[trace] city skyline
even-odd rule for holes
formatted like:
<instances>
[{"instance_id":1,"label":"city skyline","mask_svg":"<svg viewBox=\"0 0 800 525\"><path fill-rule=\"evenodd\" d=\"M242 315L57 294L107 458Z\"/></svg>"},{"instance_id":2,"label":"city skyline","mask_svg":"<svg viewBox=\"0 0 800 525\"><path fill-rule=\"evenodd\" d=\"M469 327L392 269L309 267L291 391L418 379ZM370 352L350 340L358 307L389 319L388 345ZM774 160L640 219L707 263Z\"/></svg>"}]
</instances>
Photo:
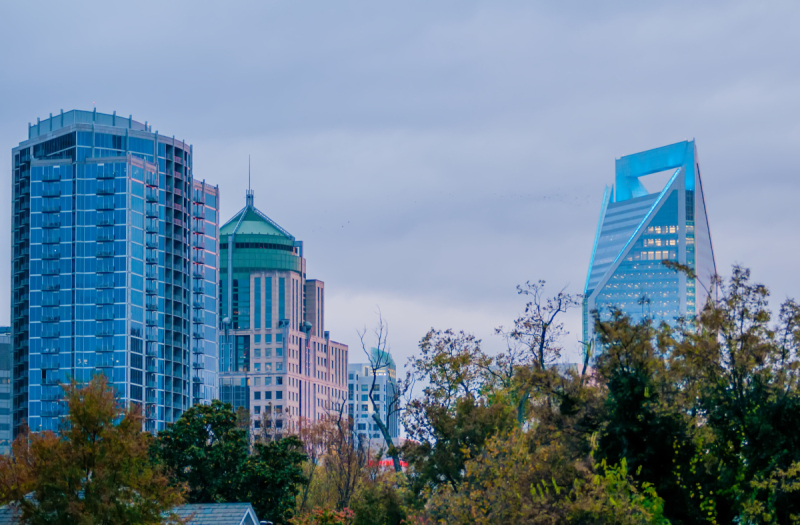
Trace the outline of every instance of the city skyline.
<instances>
[{"instance_id":1,"label":"city skyline","mask_svg":"<svg viewBox=\"0 0 800 525\"><path fill-rule=\"evenodd\" d=\"M514 285L544 277L553 290L583 291L602 189L613 178L614 158L693 137L700 143L718 270L727 275L733 262L749 266L758 280L774 277L773 297L800 296L800 279L787 262L794 260L791 225L800 219L792 197L798 190L796 148L799 81L792 68L799 37L790 29L800 17L799 7L782 1L763 7L737 1L708 7L687 2L657 6L621 2L605 9L515 2L489 6L476 3L360 7L350 4L315 8L246 2L223 9L186 4L114 7L90 3L72 8L54 3L42 9L14 2L0 8L5 20L36 20L39 37L32 39L22 24L10 24L0 37L0 69L9 73L0 87L0 139L6 146L18 143L27 123L75 107L149 120L154 129L195 144L197 177L232 189L223 192L221 216L229 217L244 205L248 154L252 155L253 188L264 212L288 224L306 242L309 271L332 283L327 324L342 342L358 349L357 330L370 325L378 305L389 323L392 348L400 369L430 326L475 332L490 350L503 348L492 328L511 322L524 307ZM57 48L64 55L103 65L103 75L88 74L67 60L44 63L25 56L47 57ZM581 331L581 313L572 312L565 345L575 360ZM280 197L304 187L303 207ZM61 39L65 27L98 27ZM670 83L664 73L674 71L693 81ZM114 45L97 45L98 36L113 34ZM10 233L10 216L0 217L0 232ZM10 261L0 261L0 273L11 276ZM25 54L13 51L23 40L29 48ZM9 279L0 284L0 293L10 294ZM1 306L0 319L10 320L8 306ZM11 160L0 164L9 181ZM194 78L191 89L184 82L165 79ZM127 22L108 25L110 17Z\"/></svg>"}]
</instances>

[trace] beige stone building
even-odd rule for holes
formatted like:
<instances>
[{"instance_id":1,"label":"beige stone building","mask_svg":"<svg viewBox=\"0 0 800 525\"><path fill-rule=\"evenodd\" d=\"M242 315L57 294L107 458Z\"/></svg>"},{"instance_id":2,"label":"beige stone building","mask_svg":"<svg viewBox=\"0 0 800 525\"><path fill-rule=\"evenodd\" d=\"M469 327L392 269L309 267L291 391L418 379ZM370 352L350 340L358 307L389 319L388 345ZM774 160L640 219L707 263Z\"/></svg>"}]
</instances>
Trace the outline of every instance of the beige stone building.
<instances>
[{"instance_id":1,"label":"beige stone building","mask_svg":"<svg viewBox=\"0 0 800 525\"><path fill-rule=\"evenodd\" d=\"M254 207L252 192L248 192L246 206L220 228L220 399L233 405L234 409L245 408L250 412L253 433L279 434L298 429L300 425L346 411L348 356L348 346L331 340L325 328L325 287L323 281L306 278L306 262L303 256L303 244Z\"/></svg>"}]
</instances>

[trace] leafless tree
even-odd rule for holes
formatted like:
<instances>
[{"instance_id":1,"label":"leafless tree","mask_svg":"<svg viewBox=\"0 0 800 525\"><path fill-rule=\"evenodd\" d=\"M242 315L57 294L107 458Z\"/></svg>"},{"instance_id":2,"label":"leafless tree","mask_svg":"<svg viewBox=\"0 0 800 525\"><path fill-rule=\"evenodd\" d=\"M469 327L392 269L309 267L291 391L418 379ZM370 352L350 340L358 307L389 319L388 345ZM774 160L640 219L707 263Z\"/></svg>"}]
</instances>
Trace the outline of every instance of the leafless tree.
<instances>
[{"instance_id":1,"label":"leafless tree","mask_svg":"<svg viewBox=\"0 0 800 525\"><path fill-rule=\"evenodd\" d=\"M501 326L495 332L506 339L508 350L496 359L496 377L510 384L515 377L524 379L517 387L517 415L519 423L523 423L531 391L530 382L537 380L549 380L548 368L560 358L561 354L560 340L567 334L561 316L572 308L580 306L582 296L569 294L563 289L554 297L544 298L545 281L541 280L535 283L528 282L523 286L517 286L518 295L527 295L530 299L526 306L524 314L515 320L512 328L508 331ZM530 377L516 372L525 371Z\"/></svg>"},{"instance_id":2,"label":"leafless tree","mask_svg":"<svg viewBox=\"0 0 800 525\"><path fill-rule=\"evenodd\" d=\"M399 454L389 430L390 420L398 414L401 408L400 403L399 387L395 377L395 384L390 393L387 381L387 387L383 394L383 398L378 400L375 393L378 380L379 372L389 375L389 368L392 362L388 340L388 324L378 309L378 322L371 335L375 344L368 344L367 328L357 332L360 338L362 348L368 360L372 380L368 396L373 409L372 419L380 431L387 446L387 453L392 459L395 471L401 473ZM379 401L384 403L386 409L384 421L378 403Z\"/></svg>"},{"instance_id":3,"label":"leafless tree","mask_svg":"<svg viewBox=\"0 0 800 525\"><path fill-rule=\"evenodd\" d=\"M352 418L343 414L341 407L337 418L326 420L330 432L328 452L324 461L324 467L329 477L334 483L337 496L337 508L342 509L349 506L351 500L364 476L364 472L368 465L368 448L355 431Z\"/></svg>"}]
</instances>

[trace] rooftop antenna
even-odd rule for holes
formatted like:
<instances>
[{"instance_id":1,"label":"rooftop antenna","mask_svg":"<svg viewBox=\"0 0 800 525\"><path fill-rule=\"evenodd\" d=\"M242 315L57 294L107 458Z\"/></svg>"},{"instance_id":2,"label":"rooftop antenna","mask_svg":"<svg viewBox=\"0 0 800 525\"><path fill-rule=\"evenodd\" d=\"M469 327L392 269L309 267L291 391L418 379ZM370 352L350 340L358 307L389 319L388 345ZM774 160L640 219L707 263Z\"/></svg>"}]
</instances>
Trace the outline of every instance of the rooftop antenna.
<instances>
[{"instance_id":1,"label":"rooftop antenna","mask_svg":"<svg viewBox=\"0 0 800 525\"><path fill-rule=\"evenodd\" d=\"M251 171L250 166L251 164L250 159L250 155L248 155L248 188L246 194L246 204L249 208L253 206L253 192L251 188Z\"/></svg>"}]
</instances>

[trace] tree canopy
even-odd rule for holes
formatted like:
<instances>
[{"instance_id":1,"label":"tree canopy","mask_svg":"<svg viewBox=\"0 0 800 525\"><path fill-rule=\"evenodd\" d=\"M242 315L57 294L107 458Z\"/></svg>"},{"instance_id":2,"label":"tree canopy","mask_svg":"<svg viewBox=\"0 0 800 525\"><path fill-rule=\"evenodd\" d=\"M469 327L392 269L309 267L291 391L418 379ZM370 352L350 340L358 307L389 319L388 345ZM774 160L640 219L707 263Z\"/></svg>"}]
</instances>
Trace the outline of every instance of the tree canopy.
<instances>
[{"instance_id":1,"label":"tree canopy","mask_svg":"<svg viewBox=\"0 0 800 525\"><path fill-rule=\"evenodd\" d=\"M58 434L48 431L32 433L25 430L14 441L10 456L0 456L0 502L17 504L24 522L34 525L54 524L71 525L87 523L146 524L173 521L170 512L173 507L183 502L182 487L178 484L171 484L162 469L151 462L148 453L153 437L142 431L142 418L138 406L121 407L115 398L115 390L108 385L105 376L99 374L88 385L81 387L74 383L65 386L68 414Z\"/></svg>"}]
</instances>

